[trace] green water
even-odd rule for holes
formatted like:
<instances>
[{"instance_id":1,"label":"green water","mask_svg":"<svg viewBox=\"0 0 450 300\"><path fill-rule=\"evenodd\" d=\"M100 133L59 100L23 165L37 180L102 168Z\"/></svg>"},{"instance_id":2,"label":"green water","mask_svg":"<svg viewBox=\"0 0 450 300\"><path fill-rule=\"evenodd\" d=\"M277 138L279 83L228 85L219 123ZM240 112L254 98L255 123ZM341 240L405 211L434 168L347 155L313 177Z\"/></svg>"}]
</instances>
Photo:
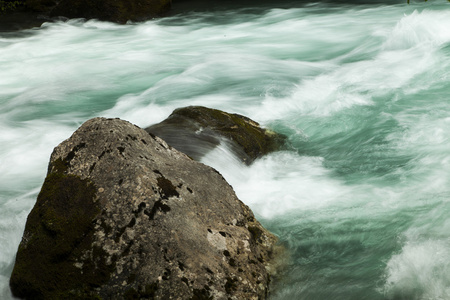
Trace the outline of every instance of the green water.
<instances>
[{"instance_id":1,"label":"green water","mask_svg":"<svg viewBox=\"0 0 450 300\"><path fill-rule=\"evenodd\" d=\"M285 270L274 282L270 299L450 299L450 190L449 186L450 172L450 5L438 1L412 4L375 2L363 5L303 3L241 8L200 9L159 20L121 26L104 22L75 20L51 24L15 34L0 34L0 299L11 299L8 282L26 219L43 181L52 149L86 120L96 116L119 117L144 127L163 120L178 106L201 105L243 114L289 137L289 149L263 157L249 167L241 165L224 146L207 154L202 161L218 169L232 185L240 199L249 205L264 225L278 236L292 254Z\"/></svg>"}]
</instances>

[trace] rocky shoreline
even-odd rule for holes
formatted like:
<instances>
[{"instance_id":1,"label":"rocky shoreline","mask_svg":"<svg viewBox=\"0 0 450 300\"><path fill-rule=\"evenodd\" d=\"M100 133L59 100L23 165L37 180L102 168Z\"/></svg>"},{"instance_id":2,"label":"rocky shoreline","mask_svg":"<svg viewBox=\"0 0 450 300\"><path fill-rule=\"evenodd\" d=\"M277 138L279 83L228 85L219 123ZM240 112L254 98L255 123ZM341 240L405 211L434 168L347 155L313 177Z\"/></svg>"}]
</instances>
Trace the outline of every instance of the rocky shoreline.
<instances>
[{"instance_id":1,"label":"rocky shoreline","mask_svg":"<svg viewBox=\"0 0 450 300\"><path fill-rule=\"evenodd\" d=\"M2 26L4 32L13 25L20 28L29 25L50 20L57 18L66 18L70 19L74 18L95 19L123 24L129 21L144 21L155 17L159 17L167 14L170 10L172 5L171 0L147 0L143 1L139 0L96 0L92 1L82 0L27 0L23 1L17 1L17 6L9 9L0 10L2 21L8 19ZM12 1L1 1L3 5Z\"/></svg>"},{"instance_id":2,"label":"rocky shoreline","mask_svg":"<svg viewBox=\"0 0 450 300\"><path fill-rule=\"evenodd\" d=\"M68 19L72 18L91 19L95 19L123 24L129 21L144 21L155 18L164 17L169 17L177 14L197 11L216 11L229 10L230 8L239 9L256 6L270 8L274 7L281 8L288 8L292 7L293 3L289 1L257 0L245 0L237 2L232 0L210 0L206 1L202 0L153 0L139 1L135 0L129 1L122 0L118 2L111 0L105 0L92 2L84 0L69 1L45 0L19 0L20 5L12 10L6 10L2 12L0 6L0 33L6 33L39 27L42 23ZM301 5L308 2L308 0L295 1L295 5ZM151 3L156 3L153 7Z\"/></svg>"}]
</instances>

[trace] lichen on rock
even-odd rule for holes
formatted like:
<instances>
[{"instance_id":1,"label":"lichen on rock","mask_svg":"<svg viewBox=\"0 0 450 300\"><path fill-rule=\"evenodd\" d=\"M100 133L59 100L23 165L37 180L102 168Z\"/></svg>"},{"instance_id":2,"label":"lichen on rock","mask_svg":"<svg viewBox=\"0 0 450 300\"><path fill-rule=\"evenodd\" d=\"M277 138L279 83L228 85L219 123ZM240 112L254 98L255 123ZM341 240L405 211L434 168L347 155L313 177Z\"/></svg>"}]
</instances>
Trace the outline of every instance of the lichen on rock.
<instances>
[{"instance_id":1,"label":"lichen on rock","mask_svg":"<svg viewBox=\"0 0 450 300\"><path fill-rule=\"evenodd\" d=\"M267 297L270 278L269 271L277 239L260 225L249 208L238 199L233 190L217 171L193 160L168 145L161 139L130 123L117 119L96 118L86 122L68 139L55 148L50 159L48 173L36 203L28 218L23 238L19 248L10 283L13 295L27 299L227 299L263 299Z\"/></svg>"}]
</instances>

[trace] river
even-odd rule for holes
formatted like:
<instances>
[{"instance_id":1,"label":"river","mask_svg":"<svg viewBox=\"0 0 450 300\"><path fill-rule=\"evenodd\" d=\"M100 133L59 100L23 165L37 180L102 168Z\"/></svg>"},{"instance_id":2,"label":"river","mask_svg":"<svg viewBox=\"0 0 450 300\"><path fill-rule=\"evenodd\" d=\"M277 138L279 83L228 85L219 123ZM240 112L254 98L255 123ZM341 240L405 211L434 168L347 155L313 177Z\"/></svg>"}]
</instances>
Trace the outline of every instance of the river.
<instances>
[{"instance_id":1,"label":"river","mask_svg":"<svg viewBox=\"0 0 450 300\"><path fill-rule=\"evenodd\" d=\"M207 154L202 161L218 169L234 188L239 198L251 208L264 226L276 234L292 255L285 270L273 283L270 299L450 299L450 75L450 5L445 1L406 3L400 1L374 2L365 4L327 3L291 3L282 5L238 6L182 11L166 18L124 25L96 21L72 20L47 23L32 29L0 34L0 299L12 299L8 283L27 216L33 206L46 174L48 161L53 148L65 139L85 121L96 116L119 117L145 128L164 119L177 107L200 105L245 115L272 129L288 136L289 148L263 157L249 166L242 165L225 147Z\"/></svg>"}]
</instances>

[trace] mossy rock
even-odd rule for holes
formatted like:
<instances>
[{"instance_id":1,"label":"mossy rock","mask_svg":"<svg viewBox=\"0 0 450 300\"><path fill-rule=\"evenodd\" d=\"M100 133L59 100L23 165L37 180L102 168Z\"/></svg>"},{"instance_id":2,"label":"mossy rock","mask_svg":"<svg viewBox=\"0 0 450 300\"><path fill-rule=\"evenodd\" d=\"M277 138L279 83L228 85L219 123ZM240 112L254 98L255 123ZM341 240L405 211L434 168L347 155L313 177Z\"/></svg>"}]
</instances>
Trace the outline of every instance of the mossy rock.
<instances>
[{"instance_id":1,"label":"mossy rock","mask_svg":"<svg viewBox=\"0 0 450 300\"><path fill-rule=\"evenodd\" d=\"M90 293L86 293L82 290L89 290L91 285L99 285L108 279L108 272L99 272L95 269L101 265L96 261L96 266L85 266L82 274L81 269L75 267L73 258L80 255L79 250L91 242L93 221L100 210L96 202L96 187L88 180L58 172L48 175L38 196L37 202L28 217L23 239L19 247L10 283L12 292L15 296L27 299L50 299L77 298L84 299L94 297Z\"/></svg>"},{"instance_id":2,"label":"mossy rock","mask_svg":"<svg viewBox=\"0 0 450 300\"><path fill-rule=\"evenodd\" d=\"M170 146L161 139L130 123L116 119L95 118L86 122L69 138L56 147L51 155L47 176L34 207L29 215L10 281L11 290L14 296L27 299L207 299L266 299L276 238L256 221L250 209L237 198L232 188L216 170L197 162Z\"/></svg>"},{"instance_id":3,"label":"mossy rock","mask_svg":"<svg viewBox=\"0 0 450 300\"><path fill-rule=\"evenodd\" d=\"M225 139L228 143L230 147L241 160L247 164L249 164L257 158L274 151L279 150L283 147L287 138L283 135L261 127L258 123L242 115L229 113L220 110L199 106L191 106L177 109L166 119L160 123L147 127L146 131L162 138L176 149L185 153L197 161L210 150L214 149L219 143Z\"/></svg>"}]
</instances>

